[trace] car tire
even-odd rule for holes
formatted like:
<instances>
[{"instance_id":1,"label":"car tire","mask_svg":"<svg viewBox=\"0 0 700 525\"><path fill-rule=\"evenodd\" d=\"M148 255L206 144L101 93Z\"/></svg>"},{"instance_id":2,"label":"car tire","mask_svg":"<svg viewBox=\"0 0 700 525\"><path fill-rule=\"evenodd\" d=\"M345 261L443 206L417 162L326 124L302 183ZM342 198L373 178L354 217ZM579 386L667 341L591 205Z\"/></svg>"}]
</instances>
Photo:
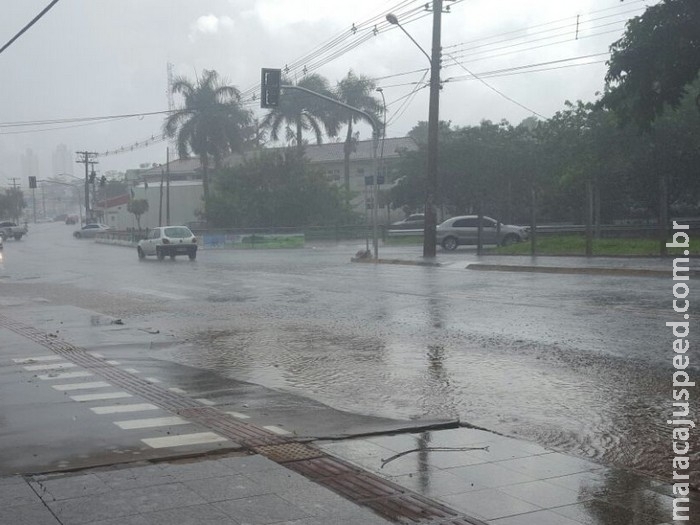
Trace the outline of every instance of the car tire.
<instances>
[{"instance_id":1,"label":"car tire","mask_svg":"<svg viewBox=\"0 0 700 525\"><path fill-rule=\"evenodd\" d=\"M195 250L193 250L188 253L188 255L190 260L194 260L196 259L197 251Z\"/></svg>"},{"instance_id":2,"label":"car tire","mask_svg":"<svg viewBox=\"0 0 700 525\"><path fill-rule=\"evenodd\" d=\"M164 251L159 247L156 247L156 253L157 259L161 261L164 259L165 255Z\"/></svg>"},{"instance_id":3,"label":"car tire","mask_svg":"<svg viewBox=\"0 0 700 525\"><path fill-rule=\"evenodd\" d=\"M17 241L21 240L22 236L22 234L15 234L14 237L15 240Z\"/></svg>"},{"instance_id":4,"label":"car tire","mask_svg":"<svg viewBox=\"0 0 700 525\"><path fill-rule=\"evenodd\" d=\"M81 233L79 232L75 232L74 235L75 238L80 239L81 237Z\"/></svg>"},{"instance_id":5,"label":"car tire","mask_svg":"<svg viewBox=\"0 0 700 525\"><path fill-rule=\"evenodd\" d=\"M146 256L141 247L138 247L137 250L139 260L141 260L145 259Z\"/></svg>"},{"instance_id":6,"label":"car tire","mask_svg":"<svg viewBox=\"0 0 700 525\"><path fill-rule=\"evenodd\" d=\"M520 238L517 235L513 234L508 234L503 238L501 242L501 246L509 246L518 242L520 242Z\"/></svg>"},{"instance_id":7,"label":"car tire","mask_svg":"<svg viewBox=\"0 0 700 525\"><path fill-rule=\"evenodd\" d=\"M457 248L459 244L457 238L452 236L448 236L443 240L442 245L443 248L448 251L453 251Z\"/></svg>"},{"instance_id":8,"label":"car tire","mask_svg":"<svg viewBox=\"0 0 700 525\"><path fill-rule=\"evenodd\" d=\"M170 255L170 259L173 260L175 260L176 256L174 253L171 253Z\"/></svg>"}]
</instances>

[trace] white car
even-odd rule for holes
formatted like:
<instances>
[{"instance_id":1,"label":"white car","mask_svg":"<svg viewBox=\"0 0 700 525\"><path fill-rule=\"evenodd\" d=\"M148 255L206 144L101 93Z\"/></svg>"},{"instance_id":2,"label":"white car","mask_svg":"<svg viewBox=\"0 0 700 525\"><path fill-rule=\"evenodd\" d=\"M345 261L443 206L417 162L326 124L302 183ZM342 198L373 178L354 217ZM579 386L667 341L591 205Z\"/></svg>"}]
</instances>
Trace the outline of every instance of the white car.
<instances>
[{"instance_id":1,"label":"white car","mask_svg":"<svg viewBox=\"0 0 700 525\"><path fill-rule=\"evenodd\" d=\"M454 250L460 245L472 245L477 244L479 221L478 215L464 216L453 217L438 225L436 229L437 241L444 249L450 251ZM526 240L529 235L529 228L520 226L502 224L491 218L482 216L482 244L508 245Z\"/></svg>"},{"instance_id":2,"label":"white car","mask_svg":"<svg viewBox=\"0 0 700 525\"><path fill-rule=\"evenodd\" d=\"M75 231L73 234L75 238L93 238L99 233L106 232L112 229L108 226L100 223L89 223L84 226L79 230Z\"/></svg>"},{"instance_id":3,"label":"white car","mask_svg":"<svg viewBox=\"0 0 700 525\"><path fill-rule=\"evenodd\" d=\"M150 229L146 238L139 241L137 251L139 259L143 259L149 255L155 255L159 260L163 260L166 256L170 256L172 260L178 255L188 255L190 260L196 259L197 249L198 247L196 238L189 228L185 226L167 226Z\"/></svg>"}]
</instances>

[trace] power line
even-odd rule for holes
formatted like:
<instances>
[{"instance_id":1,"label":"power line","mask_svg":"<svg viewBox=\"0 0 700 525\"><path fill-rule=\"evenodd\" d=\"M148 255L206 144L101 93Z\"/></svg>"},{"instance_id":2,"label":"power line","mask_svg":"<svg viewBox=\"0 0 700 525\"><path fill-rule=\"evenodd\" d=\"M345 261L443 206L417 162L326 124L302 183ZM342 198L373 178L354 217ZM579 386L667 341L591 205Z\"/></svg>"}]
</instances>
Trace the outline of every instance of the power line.
<instances>
[{"instance_id":1,"label":"power line","mask_svg":"<svg viewBox=\"0 0 700 525\"><path fill-rule=\"evenodd\" d=\"M23 34L31 27L51 9L59 0L52 0L49 5L48 5L36 16L25 26L0 49L0 54L4 51L11 45Z\"/></svg>"},{"instance_id":2,"label":"power line","mask_svg":"<svg viewBox=\"0 0 700 525\"><path fill-rule=\"evenodd\" d=\"M465 66L454 58L448 53L445 54L454 61L468 73L478 80L487 87L498 94L502 97L506 99L524 109L541 118L546 119L545 116L530 108L510 97L491 85L481 78L473 73Z\"/></svg>"}]
</instances>

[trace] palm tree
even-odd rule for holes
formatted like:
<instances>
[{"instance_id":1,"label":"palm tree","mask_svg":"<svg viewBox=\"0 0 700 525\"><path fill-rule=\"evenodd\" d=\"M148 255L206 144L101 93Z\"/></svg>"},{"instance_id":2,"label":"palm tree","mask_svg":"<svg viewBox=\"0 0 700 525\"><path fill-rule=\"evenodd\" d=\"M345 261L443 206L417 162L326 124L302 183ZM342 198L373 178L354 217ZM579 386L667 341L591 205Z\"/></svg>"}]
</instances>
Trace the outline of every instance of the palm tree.
<instances>
[{"instance_id":1,"label":"palm tree","mask_svg":"<svg viewBox=\"0 0 700 525\"><path fill-rule=\"evenodd\" d=\"M287 90L281 98L278 106L270 111L264 118L261 125L270 130L270 135L273 140L279 140L280 131L284 124L286 133L285 140L294 141L299 150L303 150L303 131L313 130L317 144L321 144L324 130L329 137L333 137L337 135L339 125L332 107L326 102L321 99L305 93L291 90ZM317 74L311 74L299 81L296 85L327 96L333 96L329 83L325 78ZM287 81L282 83L291 83Z\"/></svg>"},{"instance_id":2,"label":"palm tree","mask_svg":"<svg viewBox=\"0 0 700 525\"><path fill-rule=\"evenodd\" d=\"M177 137L178 154L180 158L188 158L190 150L199 156L202 168L202 181L204 201L204 218L208 219L209 185L209 165L212 158L216 169L221 169L223 157L232 152L240 151L247 138L251 116L250 112L242 108L240 101L240 93L237 88L223 83L215 70L204 70L201 77L197 79L196 84L184 77L177 77L172 86L172 92L181 94L184 98L184 106L168 116L164 125L164 131L167 137Z\"/></svg>"},{"instance_id":3,"label":"palm tree","mask_svg":"<svg viewBox=\"0 0 700 525\"><path fill-rule=\"evenodd\" d=\"M370 78L363 76L358 76L351 70L345 78L338 82L336 90L336 98L345 103L368 113L374 118L375 122L379 122L379 118L382 108L381 102L371 94L376 90L376 83ZM367 118L357 113L341 108L338 112L340 122L347 124L347 132L344 147L344 185L347 195L349 195L350 179L350 155L356 148L356 140L353 135L353 124L361 121L370 122Z\"/></svg>"}]
</instances>

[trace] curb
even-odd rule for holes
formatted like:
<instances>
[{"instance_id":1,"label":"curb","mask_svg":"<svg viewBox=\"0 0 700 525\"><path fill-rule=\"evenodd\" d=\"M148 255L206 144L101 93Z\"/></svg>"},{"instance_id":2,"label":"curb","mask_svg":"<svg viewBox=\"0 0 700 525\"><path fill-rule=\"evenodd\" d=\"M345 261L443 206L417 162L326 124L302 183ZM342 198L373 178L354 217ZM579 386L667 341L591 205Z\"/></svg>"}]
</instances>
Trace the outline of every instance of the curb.
<instances>
[{"instance_id":1,"label":"curb","mask_svg":"<svg viewBox=\"0 0 700 525\"><path fill-rule=\"evenodd\" d=\"M595 275L616 276L639 277L668 277L672 275L672 270L639 269L619 268L605 268L585 267L581 268L567 267L523 266L491 264L469 264L465 269L481 271L495 271L539 273L583 275ZM688 275L700 275L700 270L690 270Z\"/></svg>"},{"instance_id":2,"label":"curb","mask_svg":"<svg viewBox=\"0 0 700 525\"><path fill-rule=\"evenodd\" d=\"M412 261L397 259L382 259L360 258L355 258L351 258L351 262L356 263L390 264L399 265L423 266L428 267L439 267L443 265L441 263L424 261Z\"/></svg>"}]
</instances>

